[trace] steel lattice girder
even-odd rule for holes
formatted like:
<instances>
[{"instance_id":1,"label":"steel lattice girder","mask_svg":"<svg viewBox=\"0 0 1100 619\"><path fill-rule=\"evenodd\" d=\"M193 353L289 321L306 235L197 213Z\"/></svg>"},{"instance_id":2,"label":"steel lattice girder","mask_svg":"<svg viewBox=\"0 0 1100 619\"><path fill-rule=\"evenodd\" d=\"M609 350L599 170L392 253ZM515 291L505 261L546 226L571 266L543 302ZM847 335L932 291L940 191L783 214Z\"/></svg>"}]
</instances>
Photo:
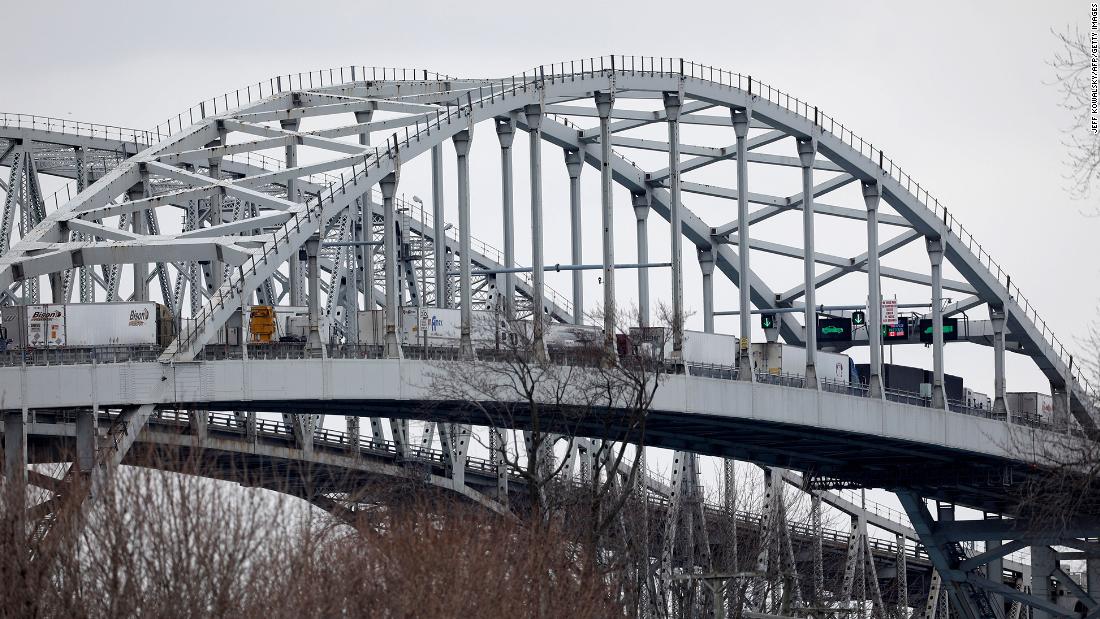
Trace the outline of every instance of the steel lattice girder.
<instances>
[{"instance_id":1,"label":"steel lattice girder","mask_svg":"<svg viewBox=\"0 0 1100 619\"><path fill-rule=\"evenodd\" d=\"M50 215L0 259L0 283L6 287L20 277L38 272L30 254L62 240L65 221L78 211L100 208L144 178L143 166L153 166L160 157L169 162L185 153L199 153L230 131L241 130L346 154L326 162L300 166L293 170L253 174L238 180L218 181L241 188L326 171L354 169L354 191L363 193L385 173L398 168L398 160L414 158L469 126L500 116L509 116L528 104L546 102L548 112L571 110L554 107L586 97L595 90L613 91L623 98L654 98L665 92L681 91L688 100L685 118L713 107L751 109L754 126L774 129L761 140L813 136L833 169L844 170L850 178L880 184L884 198L918 234L943 238L947 257L979 299L1006 308L1009 329L1054 383L1063 383L1071 371L1042 326L1029 319L1027 310L983 264L948 224L889 173L842 138L825 130L816 117L793 112L781 104L701 74L601 69L571 75L522 80L474 80L447 82L357 82L279 93L232 111L212 116L136 154L105 175L77 199ZM414 140L360 157L365 149L321 134L266 128L256 122L346 113L369 109L411 113ZM616 154L612 163L615 181L635 192L650 192L656 211L667 217L667 191L660 186L661 170L647 173ZM582 149L589 164L600 165L592 134L560 122L552 115L543 123L542 138L566 148ZM682 222L684 234L698 247L709 246L712 229L684 208ZM761 309L777 307L776 295L757 274L747 273L754 304ZM1069 380L1077 420L1087 426L1094 426L1080 382ZM733 249L720 244L716 258L718 268L736 284L740 282ZM614 129L619 131L664 120L661 113L616 121ZM178 262L171 234L151 250L164 262ZM800 327L792 315L783 314L780 328L785 340L798 343ZM322 219L326 220L351 202L346 193L326 201ZM696 163L685 162L684 169L728 158L727 150L703 151ZM283 258L293 252L269 241L263 252ZM57 261L45 260L51 273L69 268L59 254ZM725 120L715 121L700 113L691 122L725 126ZM214 312L205 332L212 332L226 312ZM290 244L296 249L308 234L295 234ZM261 276L259 272L245 278L246 290ZM316 226L316 219L305 216L307 229ZM789 304L795 290L779 298ZM794 208L798 195L784 200ZM202 343L196 340L186 348L190 352ZM349 135L361 128L358 124L347 129ZM623 145L657 148L655 144ZM121 141L114 147L126 150Z\"/></svg>"}]
</instances>

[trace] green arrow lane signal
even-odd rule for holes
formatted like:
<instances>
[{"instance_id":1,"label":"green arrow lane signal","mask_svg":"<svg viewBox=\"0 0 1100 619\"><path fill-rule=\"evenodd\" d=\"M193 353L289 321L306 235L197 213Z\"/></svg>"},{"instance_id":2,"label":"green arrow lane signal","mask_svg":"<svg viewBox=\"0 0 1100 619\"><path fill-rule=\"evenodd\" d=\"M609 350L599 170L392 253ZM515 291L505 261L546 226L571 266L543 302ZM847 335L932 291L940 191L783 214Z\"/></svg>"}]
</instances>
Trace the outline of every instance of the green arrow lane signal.
<instances>
[{"instance_id":1,"label":"green arrow lane signal","mask_svg":"<svg viewBox=\"0 0 1100 619\"><path fill-rule=\"evenodd\" d=\"M862 326L866 324L866 317L865 312L857 310L852 312L851 321L853 326Z\"/></svg>"},{"instance_id":2,"label":"green arrow lane signal","mask_svg":"<svg viewBox=\"0 0 1100 619\"><path fill-rule=\"evenodd\" d=\"M764 329L770 329L775 328L775 314L765 313L761 315L761 327Z\"/></svg>"}]
</instances>

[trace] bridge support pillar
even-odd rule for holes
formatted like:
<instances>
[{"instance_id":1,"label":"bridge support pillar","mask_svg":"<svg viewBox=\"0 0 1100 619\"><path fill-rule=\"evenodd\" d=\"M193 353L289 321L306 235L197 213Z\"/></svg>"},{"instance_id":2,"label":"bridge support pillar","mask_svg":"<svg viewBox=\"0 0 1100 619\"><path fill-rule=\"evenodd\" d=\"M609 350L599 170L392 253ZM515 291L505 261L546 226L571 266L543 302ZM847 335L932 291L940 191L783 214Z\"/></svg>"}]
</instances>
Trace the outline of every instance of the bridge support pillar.
<instances>
[{"instance_id":1,"label":"bridge support pillar","mask_svg":"<svg viewBox=\"0 0 1100 619\"><path fill-rule=\"evenodd\" d=\"M95 464L97 456L98 440L98 408L94 407L91 411L80 411L77 415L75 427L76 433L75 439L76 449L76 457L75 462L77 469L83 472L90 472Z\"/></svg>"},{"instance_id":2,"label":"bridge support pillar","mask_svg":"<svg viewBox=\"0 0 1100 619\"><path fill-rule=\"evenodd\" d=\"M544 293L544 240L543 235L542 150L541 127L543 116L542 104L526 105L524 110L530 138L530 188L532 267L532 318L533 352L538 360L548 359L544 339L544 332L546 327Z\"/></svg>"},{"instance_id":3,"label":"bridge support pillar","mask_svg":"<svg viewBox=\"0 0 1100 619\"><path fill-rule=\"evenodd\" d=\"M681 210L680 135L679 119L683 101L680 92L663 92L663 101L668 125L669 155L669 188L670 196L669 207L671 267L672 325L672 360L682 360L683 350L683 325L684 321Z\"/></svg>"},{"instance_id":4,"label":"bridge support pillar","mask_svg":"<svg viewBox=\"0 0 1100 619\"><path fill-rule=\"evenodd\" d=\"M29 412L25 409L17 412L8 412L3 415L4 425L4 490L9 512L12 516L11 529L13 534L12 541L16 551L23 552L26 539L23 535L26 528L26 487L28 479L27 468L27 437L26 426Z\"/></svg>"},{"instance_id":5,"label":"bridge support pillar","mask_svg":"<svg viewBox=\"0 0 1100 619\"><path fill-rule=\"evenodd\" d=\"M1068 425L1071 413L1071 400L1070 391L1067 383L1065 381L1058 383L1051 381L1051 390L1053 406L1052 417L1051 421L1057 428L1063 428Z\"/></svg>"},{"instance_id":6,"label":"bridge support pillar","mask_svg":"<svg viewBox=\"0 0 1100 619\"><path fill-rule=\"evenodd\" d=\"M313 438L316 426L320 425L320 419L324 419L320 415L315 421L315 416L310 414L289 414L284 416L284 421L290 425L295 441L297 447L307 454L313 453Z\"/></svg>"},{"instance_id":7,"label":"bridge support pillar","mask_svg":"<svg viewBox=\"0 0 1100 619\"><path fill-rule=\"evenodd\" d=\"M307 257L307 267L309 294L308 304L309 320L309 332L307 340L307 349L315 351L321 350L322 344L320 333L320 294L319 281L320 277L318 259L321 240L319 236L311 236L304 244Z\"/></svg>"},{"instance_id":8,"label":"bridge support pillar","mask_svg":"<svg viewBox=\"0 0 1100 619\"><path fill-rule=\"evenodd\" d=\"M583 262L582 245L581 202L580 175L583 168L583 156L579 150L565 150L565 162L570 184L571 259L573 264L578 265ZM575 270L571 273L572 281L573 324L580 325L584 323L583 279L583 271Z\"/></svg>"},{"instance_id":9,"label":"bridge support pillar","mask_svg":"<svg viewBox=\"0 0 1100 619\"><path fill-rule=\"evenodd\" d=\"M1086 561L1086 568L1087 590L1090 596L1096 599L1100 599L1100 556L1090 556Z\"/></svg>"},{"instance_id":10,"label":"bridge support pillar","mask_svg":"<svg viewBox=\"0 0 1100 619\"><path fill-rule=\"evenodd\" d=\"M138 302L148 301L148 264L139 260L133 264L134 289L133 294L133 301ZM147 223L147 212L143 209L131 213L131 228L135 234L145 235L149 233ZM140 183L136 184L127 191L127 201L133 201L140 200L146 197L147 174L142 172L143 179ZM217 268L212 267L216 278L221 274L221 263L217 263ZM217 171L218 167L211 159L211 176ZM211 197L212 203L220 201L220 197ZM216 215L212 213L212 216L220 217L220 207ZM221 279L216 279L220 286Z\"/></svg>"},{"instance_id":11,"label":"bridge support pillar","mask_svg":"<svg viewBox=\"0 0 1100 619\"><path fill-rule=\"evenodd\" d=\"M613 92L596 91L595 102L599 117L601 154L601 206L602 222L603 312L604 352L606 356L612 357L616 354L615 341L614 241L613 232L613 201L612 186L610 116L614 103L615 97Z\"/></svg>"},{"instance_id":12,"label":"bridge support pillar","mask_svg":"<svg viewBox=\"0 0 1100 619\"><path fill-rule=\"evenodd\" d=\"M292 306L301 307L304 303L302 287L302 269L301 262L298 252L292 252L289 262L289 299ZM292 139L286 145L284 151L285 165L287 169L297 167L297 143ZM298 183L297 179L291 178L286 181L287 200L293 202L300 202ZM285 119L280 121L280 127L285 131L298 131L300 124L300 119Z\"/></svg>"},{"instance_id":13,"label":"bridge support pillar","mask_svg":"<svg viewBox=\"0 0 1100 619\"><path fill-rule=\"evenodd\" d=\"M471 252L469 169L468 155L472 139L471 130L462 130L451 139L456 152L458 184L460 278L460 308L461 312L460 347L461 355L466 358L473 358L472 329L472 299L470 250Z\"/></svg>"},{"instance_id":14,"label":"bridge support pillar","mask_svg":"<svg viewBox=\"0 0 1100 619\"><path fill-rule=\"evenodd\" d=\"M74 149L76 192L80 193L88 186L89 176L85 149L77 145ZM79 301L83 303L89 303L94 301L94 282L91 267L82 265L79 269Z\"/></svg>"},{"instance_id":15,"label":"bridge support pillar","mask_svg":"<svg viewBox=\"0 0 1100 619\"><path fill-rule=\"evenodd\" d=\"M733 108L731 112L736 138L736 167L738 202L738 255L739 259L738 274L740 333L740 339L738 353L738 380L753 381L751 350L751 313L749 244L750 246L747 175L747 149L746 140L751 117L751 108Z\"/></svg>"},{"instance_id":16,"label":"bridge support pillar","mask_svg":"<svg viewBox=\"0 0 1100 619\"><path fill-rule=\"evenodd\" d=\"M1049 546L1031 546L1031 594L1043 601L1052 602L1051 578L1058 567L1056 554ZM1032 608L1031 619L1051 619L1051 614L1039 608Z\"/></svg>"},{"instance_id":17,"label":"bridge support pillar","mask_svg":"<svg viewBox=\"0 0 1100 619\"><path fill-rule=\"evenodd\" d=\"M647 191L632 194L632 202L636 218L636 231L637 259L639 264L648 264L649 260L648 251L648 235L647 224L650 207L650 195ZM639 326L645 327L650 326L649 277L648 267L639 267L638 272L638 318Z\"/></svg>"},{"instance_id":18,"label":"bridge support pillar","mask_svg":"<svg viewBox=\"0 0 1100 619\"><path fill-rule=\"evenodd\" d=\"M1006 395L1005 360L1005 327L1006 315L1003 306L999 307L990 305L989 311L994 340L994 368L995 372L994 383L994 395L993 412L998 415L1004 415L1007 420L1008 413Z\"/></svg>"},{"instance_id":19,"label":"bridge support pillar","mask_svg":"<svg viewBox=\"0 0 1100 619\"><path fill-rule=\"evenodd\" d=\"M944 385L944 345L943 322L942 265L944 252L942 239L938 237L928 237L926 243L931 265L932 311L933 363L932 404L934 408L947 409L947 400Z\"/></svg>"},{"instance_id":20,"label":"bridge support pillar","mask_svg":"<svg viewBox=\"0 0 1100 619\"><path fill-rule=\"evenodd\" d=\"M400 347L397 335L398 308L400 291L396 270L397 258L394 197L398 180L397 172L385 177L380 183L383 199L384 221L383 232L385 292L385 326L384 353L387 358L400 358Z\"/></svg>"},{"instance_id":21,"label":"bridge support pillar","mask_svg":"<svg viewBox=\"0 0 1100 619\"><path fill-rule=\"evenodd\" d=\"M375 449L383 449L385 445L385 442L382 419L377 417L370 417L371 435L371 446Z\"/></svg>"},{"instance_id":22,"label":"bridge support pillar","mask_svg":"<svg viewBox=\"0 0 1100 619\"><path fill-rule=\"evenodd\" d=\"M490 461L494 468L496 476L496 499L503 504L508 505L508 487L507 442L507 433L503 432L498 428L490 428Z\"/></svg>"},{"instance_id":23,"label":"bridge support pillar","mask_svg":"<svg viewBox=\"0 0 1100 619\"><path fill-rule=\"evenodd\" d=\"M452 305L449 290L447 269L448 255L446 237L444 200L445 192L443 174L443 150L442 145L432 146L431 156L433 207L433 234L435 294L436 308L448 308Z\"/></svg>"},{"instance_id":24,"label":"bridge support pillar","mask_svg":"<svg viewBox=\"0 0 1100 619\"><path fill-rule=\"evenodd\" d=\"M354 457L358 457L360 453L360 418L357 416L345 416L347 428L348 442L348 452Z\"/></svg>"},{"instance_id":25,"label":"bridge support pillar","mask_svg":"<svg viewBox=\"0 0 1100 619\"><path fill-rule=\"evenodd\" d=\"M389 421L391 432L395 446L395 451L401 460L409 457L409 444L408 429L409 425L407 420L391 419Z\"/></svg>"},{"instance_id":26,"label":"bridge support pillar","mask_svg":"<svg viewBox=\"0 0 1100 619\"><path fill-rule=\"evenodd\" d=\"M439 427L441 444L447 459L447 464L451 481L454 489L459 490L465 487L465 468L470 438L470 425L461 424L440 423Z\"/></svg>"},{"instance_id":27,"label":"bridge support pillar","mask_svg":"<svg viewBox=\"0 0 1100 619\"><path fill-rule=\"evenodd\" d=\"M881 196L881 189L876 181L863 181L862 187L867 213L867 239L868 247L867 260L868 282L868 327L868 338L870 357L868 382L869 396L875 398L884 398L884 390L882 375L882 331L880 257L878 239L878 208Z\"/></svg>"},{"instance_id":28,"label":"bridge support pillar","mask_svg":"<svg viewBox=\"0 0 1100 619\"><path fill-rule=\"evenodd\" d=\"M817 148L817 141L812 137L797 139L797 149L802 170L803 203L802 207L803 217L804 252L805 326L806 361L804 386L811 389L819 388L816 367L817 339L816 300L815 280L816 276L815 265L815 243L813 193L813 169ZM747 251L747 246L739 246L739 251Z\"/></svg>"},{"instance_id":29,"label":"bridge support pillar","mask_svg":"<svg viewBox=\"0 0 1100 619\"><path fill-rule=\"evenodd\" d=\"M1003 557L999 556L990 560L986 569L987 578L996 583L1003 583ZM987 540L985 543L985 551L991 551L1002 547L1002 540ZM993 605L998 608L1003 608L1004 602L1003 596L991 592L990 597ZM986 513L984 519L995 521L1000 519L999 515Z\"/></svg>"},{"instance_id":30,"label":"bridge support pillar","mask_svg":"<svg viewBox=\"0 0 1100 619\"><path fill-rule=\"evenodd\" d=\"M702 275L702 293L704 328L705 333L714 333L714 327L713 273L714 272L716 251L715 244L712 237L710 247L706 249L700 248L697 253Z\"/></svg>"},{"instance_id":31,"label":"bridge support pillar","mask_svg":"<svg viewBox=\"0 0 1100 619\"><path fill-rule=\"evenodd\" d=\"M28 421L28 414L26 410L8 412L3 415L4 425L4 476L5 482L13 492L17 491L21 493L27 482L27 438L26 425Z\"/></svg>"},{"instance_id":32,"label":"bridge support pillar","mask_svg":"<svg viewBox=\"0 0 1100 619\"><path fill-rule=\"evenodd\" d=\"M205 409L193 409L188 412L188 419L191 433L197 442L201 444L207 439L207 431L209 416L209 411Z\"/></svg>"},{"instance_id":33,"label":"bridge support pillar","mask_svg":"<svg viewBox=\"0 0 1100 619\"><path fill-rule=\"evenodd\" d=\"M497 117L494 122L501 151L501 178L504 269L515 268L514 251L514 201L512 147L514 140L515 123L511 117ZM502 275L503 283L502 294L504 315L509 320L515 320L515 275L509 271Z\"/></svg>"},{"instance_id":34,"label":"bridge support pillar","mask_svg":"<svg viewBox=\"0 0 1100 619\"><path fill-rule=\"evenodd\" d=\"M358 245L351 248L352 261L353 267L349 276L349 291L345 313L347 319L345 341L350 344L360 344L358 319L359 303L359 292L362 288L364 295L364 309L371 309L373 305L372 297L373 289L373 274L370 266L371 246ZM359 200L354 202L352 213L351 241L363 243L369 241L373 222L371 192L368 187ZM373 116L373 110L355 112L355 119L358 124L369 123ZM360 145L366 146L370 144L370 132L365 130L359 133L358 138Z\"/></svg>"}]
</instances>

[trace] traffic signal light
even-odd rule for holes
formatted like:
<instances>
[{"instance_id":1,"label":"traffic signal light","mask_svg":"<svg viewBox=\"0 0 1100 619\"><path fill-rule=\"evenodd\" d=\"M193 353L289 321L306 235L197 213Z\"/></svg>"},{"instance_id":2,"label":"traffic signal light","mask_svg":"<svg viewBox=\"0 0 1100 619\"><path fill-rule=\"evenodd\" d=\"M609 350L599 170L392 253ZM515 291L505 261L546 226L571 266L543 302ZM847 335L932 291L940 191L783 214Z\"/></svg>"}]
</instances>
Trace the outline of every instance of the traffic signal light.
<instances>
[{"instance_id":1,"label":"traffic signal light","mask_svg":"<svg viewBox=\"0 0 1100 619\"><path fill-rule=\"evenodd\" d=\"M851 341L852 337L852 324L850 320L846 320L842 318L826 317L819 317L817 320L817 327L818 331L817 336L819 342L844 342Z\"/></svg>"},{"instance_id":2,"label":"traffic signal light","mask_svg":"<svg viewBox=\"0 0 1100 619\"><path fill-rule=\"evenodd\" d=\"M776 314L768 313L762 313L761 316L761 327L764 329L772 329L776 326L775 322Z\"/></svg>"},{"instance_id":3,"label":"traffic signal light","mask_svg":"<svg viewBox=\"0 0 1100 619\"><path fill-rule=\"evenodd\" d=\"M866 324L866 315L864 311L860 310L857 310L852 312L851 319L852 327L863 326Z\"/></svg>"}]
</instances>

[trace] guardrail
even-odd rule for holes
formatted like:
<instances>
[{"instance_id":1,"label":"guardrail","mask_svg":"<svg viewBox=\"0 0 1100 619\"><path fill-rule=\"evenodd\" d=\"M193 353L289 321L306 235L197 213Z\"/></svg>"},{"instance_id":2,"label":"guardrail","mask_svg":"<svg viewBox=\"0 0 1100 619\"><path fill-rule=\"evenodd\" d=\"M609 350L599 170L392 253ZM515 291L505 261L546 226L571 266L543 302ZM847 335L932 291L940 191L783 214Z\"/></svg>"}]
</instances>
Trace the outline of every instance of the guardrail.
<instances>
[{"instance_id":1,"label":"guardrail","mask_svg":"<svg viewBox=\"0 0 1100 619\"><path fill-rule=\"evenodd\" d=\"M318 359L324 357L332 359L385 359L383 345L331 343L324 344L325 352L309 348L305 342L270 342L241 345L206 344L195 358L203 361L240 360ZM159 346L137 346L64 347L50 348L14 349L0 351L0 366L72 365L98 363L154 362L165 349ZM734 365L665 361L661 362L659 372L722 380L737 380L738 368ZM949 410L958 414L966 414L1056 432L1066 432L1066 428L1014 413L1010 419L988 410L952 405ZM402 345L402 357L411 360L457 361L463 359L459 346ZM556 364L589 367L596 365L602 357L587 349L555 349L550 350L550 360ZM868 388L861 383L848 383L831 379L819 379L822 391L865 398L869 396ZM799 388L805 387L805 376L794 374L756 372L755 379L759 383ZM886 400L929 408L933 407L931 399L917 393L887 388L884 395ZM477 357L482 361L502 361L522 353L512 348L476 347Z\"/></svg>"}]
</instances>

